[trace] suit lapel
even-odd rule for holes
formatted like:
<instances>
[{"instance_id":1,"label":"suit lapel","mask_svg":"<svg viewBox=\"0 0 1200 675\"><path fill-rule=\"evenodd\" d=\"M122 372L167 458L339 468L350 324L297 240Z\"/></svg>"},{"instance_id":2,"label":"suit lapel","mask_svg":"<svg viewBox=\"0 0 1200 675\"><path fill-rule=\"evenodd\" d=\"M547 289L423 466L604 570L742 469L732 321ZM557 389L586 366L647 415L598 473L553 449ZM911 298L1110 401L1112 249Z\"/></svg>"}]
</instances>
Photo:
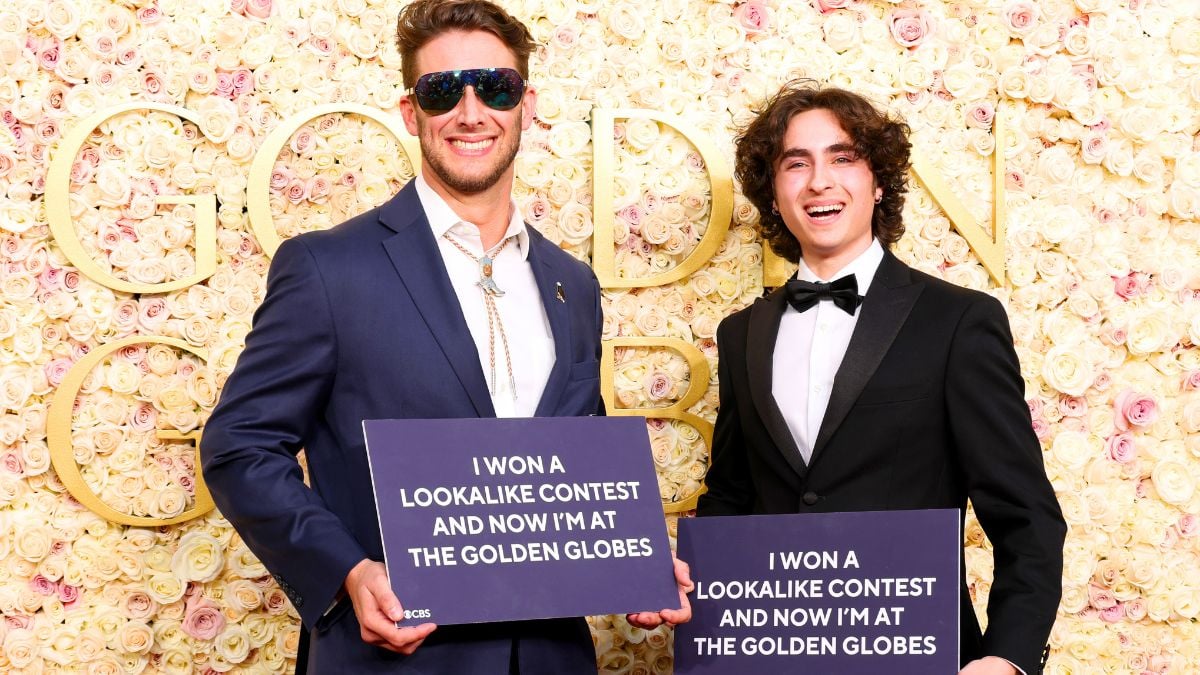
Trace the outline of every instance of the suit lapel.
<instances>
[{"instance_id":1,"label":"suit lapel","mask_svg":"<svg viewBox=\"0 0 1200 675\"><path fill-rule=\"evenodd\" d=\"M559 284L564 283L566 278L555 266L551 258L541 249L548 244L538 232L527 225L529 237L529 263L537 284L545 313L549 322L555 347L555 360L535 412L535 416L553 416L569 377L572 360L572 346L571 325L567 297L575 297L577 302L586 298L582 289L566 289L561 291Z\"/></svg>"},{"instance_id":2,"label":"suit lapel","mask_svg":"<svg viewBox=\"0 0 1200 675\"><path fill-rule=\"evenodd\" d=\"M415 306L446 357L480 417L494 417L495 413L476 349L457 297L451 284L441 255L412 181L380 209L380 221L397 233L383 241L384 248Z\"/></svg>"},{"instance_id":3,"label":"suit lapel","mask_svg":"<svg viewBox=\"0 0 1200 675\"><path fill-rule=\"evenodd\" d=\"M775 445L788 463L798 475L805 476L807 469L790 430L773 396L773 356L782 315L787 305L785 296L781 289L777 289L764 299L754 304L750 314L747 338L747 373L752 400L763 424Z\"/></svg>"},{"instance_id":4,"label":"suit lapel","mask_svg":"<svg viewBox=\"0 0 1200 675\"><path fill-rule=\"evenodd\" d=\"M853 332L847 350L835 377L830 399L813 450L812 463L816 461L820 453L843 421L889 350L924 287L923 283L912 283L910 269L886 251L861 307L861 314Z\"/></svg>"}]
</instances>

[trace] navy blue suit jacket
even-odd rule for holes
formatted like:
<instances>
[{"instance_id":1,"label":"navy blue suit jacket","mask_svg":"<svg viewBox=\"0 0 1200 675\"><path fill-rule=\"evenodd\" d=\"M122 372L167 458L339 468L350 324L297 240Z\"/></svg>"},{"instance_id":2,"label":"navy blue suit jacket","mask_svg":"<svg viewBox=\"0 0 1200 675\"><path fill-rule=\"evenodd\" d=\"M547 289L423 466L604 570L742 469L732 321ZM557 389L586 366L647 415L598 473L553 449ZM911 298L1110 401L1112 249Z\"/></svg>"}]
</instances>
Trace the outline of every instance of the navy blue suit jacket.
<instances>
[{"instance_id":1,"label":"navy blue suit jacket","mask_svg":"<svg viewBox=\"0 0 1200 675\"><path fill-rule=\"evenodd\" d=\"M364 419L494 417L494 412L479 358L415 189L411 182L387 203L329 230L299 235L281 244L271 265L266 294L238 362L205 429L201 447L203 474L219 508L275 577L311 630L310 673L506 673L513 641L518 639L522 673L594 672L594 651L583 618L466 626L442 626L408 658L364 644L348 598L327 613L350 569L365 557L382 561L382 548L361 424ZM529 228L529 258L553 335L557 358L536 411L537 416L576 416L602 412L598 378L602 321L599 288L592 271ZM295 454L305 448L312 489L305 485Z\"/></svg>"}]
</instances>

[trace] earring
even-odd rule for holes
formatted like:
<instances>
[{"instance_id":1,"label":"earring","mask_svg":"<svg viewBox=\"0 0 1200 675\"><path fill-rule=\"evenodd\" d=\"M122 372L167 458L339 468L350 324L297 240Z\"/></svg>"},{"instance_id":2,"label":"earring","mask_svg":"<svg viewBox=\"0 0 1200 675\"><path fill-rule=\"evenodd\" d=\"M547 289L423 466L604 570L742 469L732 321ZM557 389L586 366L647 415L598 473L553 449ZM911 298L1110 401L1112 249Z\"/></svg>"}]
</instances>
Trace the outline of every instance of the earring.
<instances>
[{"instance_id":1,"label":"earring","mask_svg":"<svg viewBox=\"0 0 1200 675\"><path fill-rule=\"evenodd\" d=\"M877 204L881 203L882 197L882 193L878 193L880 194L877 194L874 200L874 203Z\"/></svg>"},{"instance_id":2,"label":"earring","mask_svg":"<svg viewBox=\"0 0 1200 675\"><path fill-rule=\"evenodd\" d=\"M776 204L773 203L771 207L771 213L774 215L779 215L779 211Z\"/></svg>"}]
</instances>

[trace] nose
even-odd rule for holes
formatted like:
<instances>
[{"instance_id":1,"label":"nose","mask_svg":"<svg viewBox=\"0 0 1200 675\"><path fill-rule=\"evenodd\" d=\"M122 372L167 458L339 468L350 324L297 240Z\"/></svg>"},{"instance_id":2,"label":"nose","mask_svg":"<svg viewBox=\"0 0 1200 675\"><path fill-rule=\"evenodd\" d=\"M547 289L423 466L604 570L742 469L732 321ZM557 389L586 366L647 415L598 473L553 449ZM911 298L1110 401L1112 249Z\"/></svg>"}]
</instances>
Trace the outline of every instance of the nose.
<instances>
[{"instance_id":1,"label":"nose","mask_svg":"<svg viewBox=\"0 0 1200 675\"><path fill-rule=\"evenodd\" d=\"M823 191L833 186L833 175L831 167L825 161L815 161L810 174L809 186L812 191L817 192Z\"/></svg>"},{"instance_id":2,"label":"nose","mask_svg":"<svg viewBox=\"0 0 1200 675\"><path fill-rule=\"evenodd\" d=\"M455 110L459 123L466 125L476 125L482 123L485 116L486 106L481 102L476 94L474 85L468 85L464 90L463 96Z\"/></svg>"}]
</instances>

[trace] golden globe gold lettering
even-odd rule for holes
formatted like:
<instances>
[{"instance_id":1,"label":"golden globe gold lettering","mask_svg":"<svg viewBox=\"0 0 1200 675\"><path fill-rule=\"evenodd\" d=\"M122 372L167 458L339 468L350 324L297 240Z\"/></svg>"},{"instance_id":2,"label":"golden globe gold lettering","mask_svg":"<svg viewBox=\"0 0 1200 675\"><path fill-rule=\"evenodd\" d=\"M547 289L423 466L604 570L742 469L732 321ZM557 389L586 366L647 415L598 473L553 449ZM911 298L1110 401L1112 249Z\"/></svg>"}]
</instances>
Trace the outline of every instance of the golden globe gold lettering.
<instances>
[{"instance_id":1,"label":"golden globe gold lettering","mask_svg":"<svg viewBox=\"0 0 1200 675\"><path fill-rule=\"evenodd\" d=\"M290 138L304 123L327 114L343 113L360 115L378 122L394 135L416 170L419 166L420 148L416 138L407 133L401 118L384 114L380 110L360 104L344 103L335 103L320 106L286 119L268 134L251 164L247 187L247 210L251 229L260 246L268 257L272 257L282 241L274 227L268 196L271 176L276 159Z\"/></svg>"},{"instance_id":2,"label":"golden globe gold lettering","mask_svg":"<svg viewBox=\"0 0 1200 675\"><path fill-rule=\"evenodd\" d=\"M47 427L47 440L53 466L60 480L69 493L82 504L107 520L131 526L148 527L177 524L203 515L214 508L214 503L201 474L198 460L194 483L194 504L191 508L172 518L155 518L138 516L121 512L106 504L86 483L74 458L71 434L72 411L75 400L88 374L106 357L128 346L142 344L163 344L193 353L203 360L207 359L206 353L181 340L163 336L133 336L99 346L79 360L65 376L48 408ZM184 434L177 431L162 430L156 435L163 440L192 440L198 449L201 435L199 430Z\"/></svg>"},{"instance_id":3,"label":"golden globe gold lettering","mask_svg":"<svg viewBox=\"0 0 1200 675\"><path fill-rule=\"evenodd\" d=\"M602 288L648 288L678 281L699 270L718 250L731 221L733 202L733 181L729 166L709 139L681 117L648 109L596 109L592 113L594 221L593 267ZM672 127L693 144L707 167L712 196L708 227L693 251L673 268L640 279L617 276L614 240L615 119L645 118ZM696 346L678 339L624 337L604 341L601 371L601 389L609 415L678 420L697 428L707 446L711 447L713 424L686 410L703 397L709 378L708 362ZM199 124L186 108L150 102L133 102L102 110L86 118L66 136L49 163L45 199L50 230L67 259L85 275L112 290L135 294L173 292L203 281L216 272L216 196L212 194L158 196L157 204L192 204L197 208L195 242L196 271L192 276L155 284L138 283L118 278L90 258L75 231L69 203L71 165L93 131L110 118L133 111L148 110L172 114ZM167 520L123 514L104 503L84 482L71 449L71 408L85 377L105 356L133 343L163 343L206 357L182 341L162 336L138 336L103 345L76 363L64 379L51 405L47 431L53 464L67 490L84 505L110 521L137 526L171 525L197 517L213 508L211 496L197 471L194 508ZM283 120L264 140L250 166L247 188L250 229L269 258L282 242L275 230L268 197L271 173L279 154L300 125L320 116L339 113L360 115L378 122L393 134L415 168L419 167L420 150L416 139L407 133L400 118L362 104L336 103L316 107ZM1005 245L1003 148L1007 147L1000 113L994 121L995 149L993 156L993 231L990 236L980 227L930 163L915 155L912 170L999 285L1004 285ZM616 347L641 347L674 350L685 357L691 376L687 392L673 405L662 408L617 409L612 371ZM779 286L786 280L789 264L764 247L763 286ZM688 497L663 506L668 513L693 509L703 488ZM162 430L158 438L173 440L187 438L199 443L200 431L182 434Z\"/></svg>"},{"instance_id":4,"label":"golden globe gold lettering","mask_svg":"<svg viewBox=\"0 0 1200 675\"><path fill-rule=\"evenodd\" d=\"M618 337L603 341L600 375L602 395L608 416L640 416L649 418L678 420L694 427L699 431L706 447L712 448L713 425L701 417L687 410L702 399L709 384L709 366L704 354L693 344L676 338ZM660 408L617 408L615 398L614 374L615 351L617 347L628 348L646 347L659 349L664 348L674 350L683 356L687 362L690 375L688 386L683 395L672 405ZM667 513L682 512L695 509L698 498L704 492L702 488L680 500L665 503L664 508Z\"/></svg>"},{"instance_id":5,"label":"golden globe gold lettering","mask_svg":"<svg viewBox=\"0 0 1200 675\"><path fill-rule=\"evenodd\" d=\"M134 102L113 107L96 113L86 118L64 137L59 149L52 157L48 170L44 202L51 232L67 259L85 275L110 289L130 293L162 293L183 289L202 281L216 272L216 198L214 194L157 196L156 204L191 204L196 207L195 260L197 272L187 277L155 284L135 282L121 279L106 271L87 254L75 231L70 209L70 176L73 162L92 132L107 120L121 114L138 110L150 110L172 114L198 124L189 111L181 107L150 102Z\"/></svg>"}]
</instances>

